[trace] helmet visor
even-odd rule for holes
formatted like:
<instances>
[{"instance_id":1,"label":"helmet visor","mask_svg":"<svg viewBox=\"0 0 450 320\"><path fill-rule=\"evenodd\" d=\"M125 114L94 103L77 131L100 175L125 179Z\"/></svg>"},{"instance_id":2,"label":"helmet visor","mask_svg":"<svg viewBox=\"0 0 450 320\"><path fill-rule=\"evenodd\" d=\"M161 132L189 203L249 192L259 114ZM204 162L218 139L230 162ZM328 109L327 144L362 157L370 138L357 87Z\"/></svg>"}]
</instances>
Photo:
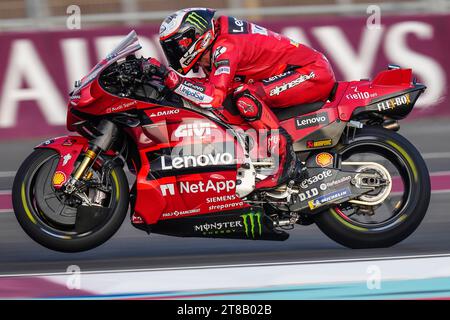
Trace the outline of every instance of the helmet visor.
<instances>
[{"instance_id":1,"label":"helmet visor","mask_svg":"<svg viewBox=\"0 0 450 320\"><path fill-rule=\"evenodd\" d=\"M181 73L183 68L180 62L182 58L194 44L195 34L195 29L191 28L183 33L161 41L161 46L170 66L175 70Z\"/></svg>"}]
</instances>

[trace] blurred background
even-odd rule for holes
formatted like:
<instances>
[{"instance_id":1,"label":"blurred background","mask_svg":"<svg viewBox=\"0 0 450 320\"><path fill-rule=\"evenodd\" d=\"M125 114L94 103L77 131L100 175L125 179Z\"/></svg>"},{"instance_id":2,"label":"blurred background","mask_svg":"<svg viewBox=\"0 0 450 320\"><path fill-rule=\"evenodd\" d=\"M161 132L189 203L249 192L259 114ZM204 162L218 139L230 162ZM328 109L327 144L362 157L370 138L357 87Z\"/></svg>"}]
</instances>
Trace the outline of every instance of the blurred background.
<instances>
[{"instance_id":1,"label":"blurred background","mask_svg":"<svg viewBox=\"0 0 450 320\"><path fill-rule=\"evenodd\" d=\"M260 21L289 17L320 15L358 15L365 14L368 5L379 5L385 14L400 14L433 12L444 13L449 11L449 0L421 0L417 1L405 0L390 1L348 0L213 0L184 0L180 1L168 0L3 0L0 4L0 19L4 19L0 25L1 29L19 29L29 27L59 27L64 26L68 7L75 4L80 7L84 16L83 21L85 26L108 25L124 25L151 22L160 22L166 15L172 11L187 7L207 7L220 8L222 13L249 18Z\"/></svg>"},{"instance_id":2,"label":"blurred background","mask_svg":"<svg viewBox=\"0 0 450 320\"><path fill-rule=\"evenodd\" d=\"M232 15L252 21L311 46L324 53L330 59L339 80L355 80L372 77L391 63L413 68L416 77L429 88L419 101L412 117L442 116L449 113L447 97L449 66L447 55L450 45L447 39L450 31L450 0L388 1L379 1L375 3L365 0L199 0L183 1L161 0L1 0L0 5L0 141L15 138L43 137L65 132L65 120L67 93L71 91L74 81L79 79L124 36L133 29L137 31L143 46L142 55L156 57L164 61L157 38L159 25L164 18L173 11L188 7L212 7L218 10L218 15Z\"/></svg>"},{"instance_id":3,"label":"blurred background","mask_svg":"<svg viewBox=\"0 0 450 320\"><path fill-rule=\"evenodd\" d=\"M0 0L0 272L64 270L70 261L87 268L128 268L132 266L173 265L218 262L251 262L267 260L372 257L376 255L434 253L449 252L450 158L450 102L448 97L450 66L448 57L450 50L450 0L390 1L342 0L133 0ZM159 25L167 15L178 9L197 6L215 8L219 15L231 15L249 20L311 46L325 54L331 62L339 81L346 81L372 78L390 63L413 69L414 76L429 88L420 98L411 116L401 122L400 133L406 136L423 154L432 176L440 179L441 183L433 185L432 205L424 223L414 235L403 243L390 249L374 251L349 251L330 241L314 227L296 229L288 243L231 242L227 240L207 241L200 239L177 239L158 236L147 239L147 235L136 232L126 222L116 237L95 251L72 255L67 255L51 252L32 242L19 227L11 208L10 190L16 170L35 145L49 138L66 133L65 123L68 94L73 88L74 81L79 79L130 31L135 29L143 46L140 54L163 59L158 40Z\"/></svg>"}]
</instances>

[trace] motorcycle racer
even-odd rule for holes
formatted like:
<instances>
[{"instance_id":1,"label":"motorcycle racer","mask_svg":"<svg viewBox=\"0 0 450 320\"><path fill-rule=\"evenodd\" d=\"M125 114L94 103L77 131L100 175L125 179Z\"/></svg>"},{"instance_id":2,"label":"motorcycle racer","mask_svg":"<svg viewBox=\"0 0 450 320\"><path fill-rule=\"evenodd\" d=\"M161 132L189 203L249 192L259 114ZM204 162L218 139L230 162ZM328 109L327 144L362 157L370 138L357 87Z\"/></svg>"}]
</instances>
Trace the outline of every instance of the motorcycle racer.
<instances>
[{"instance_id":1,"label":"motorcycle racer","mask_svg":"<svg viewBox=\"0 0 450 320\"><path fill-rule=\"evenodd\" d=\"M284 129L280 128L279 121L270 108L281 108L293 105L326 100L335 82L335 77L328 61L322 53L255 24L227 16L214 19L215 11L207 8L191 8L178 11L167 17L163 22L160 29L160 41L162 48L172 70L166 69L160 62L153 58L145 61L143 65L144 71L150 68L157 69L168 88L200 107L212 109L219 113L225 99L229 94L233 94L233 101L242 117L256 130L279 130L279 139L268 139L269 143L268 149L270 154L277 154L280 160L278 169L270 179L265 179L257 183L256 188L269 188L286 182L295 172L296 155L293 151L291 138ZM204 71L206 78L186 78L188 72L199 67Z\"/></svg>"},{"instance_id":2,"label":"motorcycle racer","mask_svg":"<svg viewBox=\"0 0 450 320\"><path fill-rule=\"evenodd\" d=\"M77 83L69 96L66 126L73 134L46 139L22 163L15 176L12 191L12 202L15 215L22 229L36 242L50 249L65 252L79 252L98 247L116 233L128 214L132 226L147 233L161 234L169 236L284 241L296 225L315 225L331 239L349 248L386 248L406 239L421 223L427 211L431 197L431 182L426 163L417 148L397 131L399 127L398 122L409 115L426 86L414 80L412 69L391 67L378 73L375 78L356 81L340 81L335 84L333 97L324 102L296 106L275 112L292 140L302 171L285 184L255 190L255 184L270 178L278 167L276 153L271 153L275 161L265 160L235 165L242 155L243 147L256 151L261 149L252 145L254 132L232 103L232 97L239 101L239 91L258 82L234 79L222 106L203 110L172 92L179 87L191 96L201 97L209 87L209 78L188 80L151 60L136 57L135 53L142 48L134 29ZM306 83L298 80L291 84L283 82L268 93L281 94ZM270 131L269 144L278 144L276 130L258 130L259 138ZM174 76L181 82L171 90L162 84ZM207 69L208 56L204 53L195 64ZM291 144L287 138L286 151L283 158L288 160ZM276 75L266 81L277 80ZM130 189L130 178L135 182ZM129 168L130 177L124 171Z\"/></svg>"}]
</instances>

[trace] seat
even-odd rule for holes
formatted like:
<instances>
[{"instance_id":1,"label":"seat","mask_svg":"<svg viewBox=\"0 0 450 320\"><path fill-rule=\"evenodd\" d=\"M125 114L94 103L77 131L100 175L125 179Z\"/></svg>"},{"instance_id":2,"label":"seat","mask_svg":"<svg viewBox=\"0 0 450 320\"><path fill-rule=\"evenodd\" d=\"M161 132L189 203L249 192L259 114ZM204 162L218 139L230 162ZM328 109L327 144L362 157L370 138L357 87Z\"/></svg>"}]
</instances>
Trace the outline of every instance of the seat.
<instances>
[{"instance_id":1,"label":"seat","mask_svg":"<svg viewBox=\"0 0 450 320\"><path fill-rule=\"evenodd\" d=\"M279 121L283 121L294 117L310 113L316 111L320 109L325 105L325 101L318 101L316 102L296 105L284 108L273 108L271 109L273 112L277 117Z\"/></svg>"},{"instance_id":2,"label":"seat","mask_svg":"<svg viewBox=\"0 0 450 320\"><path fill-rule=\"evenodd\" d=\"M279 121L283 121L294 117L310 113L319 110L325 105L326 101L318 101L316 102L296 105L284 108L273 108L271 109L277 117ZM327 100L331 101L334 99L338 86L338 82L336 82L333 87Z\"/></svg>"}]
</instances>

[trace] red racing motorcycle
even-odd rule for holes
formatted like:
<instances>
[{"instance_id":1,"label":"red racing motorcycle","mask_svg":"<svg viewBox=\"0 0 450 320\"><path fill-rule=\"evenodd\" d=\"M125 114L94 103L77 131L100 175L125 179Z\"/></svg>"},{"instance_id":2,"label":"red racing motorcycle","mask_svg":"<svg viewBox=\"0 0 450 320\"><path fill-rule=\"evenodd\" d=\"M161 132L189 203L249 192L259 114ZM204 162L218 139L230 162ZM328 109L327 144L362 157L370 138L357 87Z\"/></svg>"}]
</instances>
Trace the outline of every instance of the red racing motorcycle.
<instances>
[{"instance_id":1,"label":"red racing motorcycle","mask_svg":"<svg viewBox=\"0 0 450 320\"><path fill-rule=\"evenodd\" d=\"M412 79L412 70L391 66L373 79L336 83L327 101L294 106L275 110L282 127L290 134L297 161L302 163L303 173L272 189L256 189L256 182L270 178L275 162L254 157L254 149L263 148L239 114L231 99L226 100L219 116L216 111L196 107L141 71L141 60L133 54L141 48L134 30L80 81L76 82L68 107L67 128L79 134L54 138L41 143L21 166L15 178L12 195L15 214L21 226L31 238L47 248L65 252L76 252L91 249L107 241L118 229L129 211L131 224L144 232L184 237L206 237L263 240L286 240L295 225L308 225L314 223L330 238L349 248L389 247L408 237L418 226L426 213L430 199L430 180L426 165L420 154L412 144L396 132L399 128L398 120L407 116L426 87Z\"/></svg>"}]
</instances>

